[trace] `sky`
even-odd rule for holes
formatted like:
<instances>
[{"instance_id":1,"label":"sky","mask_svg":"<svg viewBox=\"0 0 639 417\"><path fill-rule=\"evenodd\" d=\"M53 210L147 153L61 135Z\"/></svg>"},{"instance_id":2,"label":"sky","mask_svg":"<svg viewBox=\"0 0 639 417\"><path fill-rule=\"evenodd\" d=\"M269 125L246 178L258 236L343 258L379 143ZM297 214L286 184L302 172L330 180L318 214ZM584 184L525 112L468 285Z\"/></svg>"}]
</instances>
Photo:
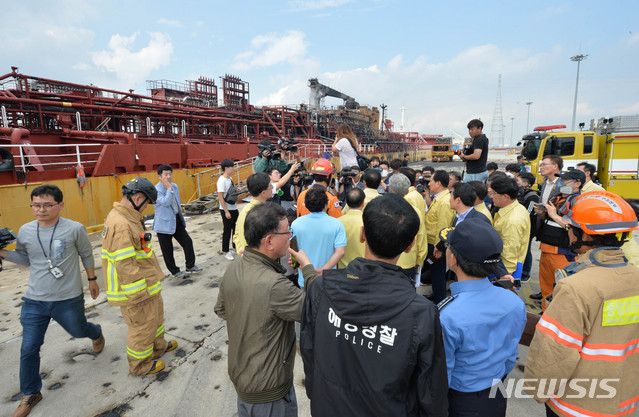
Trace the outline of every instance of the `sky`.
<instances>
[{"instance_id":1,"label":"sky","mask_svg":"<svg viewBox=\"0 0 639 417\"><path fill-rule=\"evenodd\" d=\"M0 74L8 73L14 65L24 74L146 94L146 80L182 81L203 76L215 79L221 91L221 77L229 73L249 82L252 105L296 105L309 102L308 78L313 78L356 99L361 105L376 106L387 104L387 117L394 121L395 131L401 129L401 111L404 107L404 130L426 134L467 135L466 124L471 118L481 118L488 138L499 124L494 122L498 91L498 79L501 74L501 104L504 142L513 142L538 125L565 124L571 128L577 67L569 58L580 53L589 55L580 65L577 123L599 118L639 113L639 4L636 0L602 1L544 1L515 2L495 1L321 0L196 2L192 1L76 1L36 0L24 2L0 0L5 19L0 27ZM327 107L343 104L339 99L325 98Z\"/></svg>"}]
</instances>

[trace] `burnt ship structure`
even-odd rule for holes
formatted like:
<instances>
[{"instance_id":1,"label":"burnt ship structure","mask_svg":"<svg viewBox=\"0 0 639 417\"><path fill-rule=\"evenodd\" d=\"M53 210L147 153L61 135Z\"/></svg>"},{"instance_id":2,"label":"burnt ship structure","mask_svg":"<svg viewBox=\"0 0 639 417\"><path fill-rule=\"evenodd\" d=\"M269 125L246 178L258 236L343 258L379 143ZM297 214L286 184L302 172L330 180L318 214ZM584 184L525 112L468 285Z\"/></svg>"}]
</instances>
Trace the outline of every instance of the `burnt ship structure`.
<instances>
[{"instance_id":1,"label":"burnt ship structure","mask_svg":"<svg viewBox=\"0 0 639 417\"><path fill-rule=\"evenodd\" d=\"M376 107L359 106L354 99L319 83L317 79L308 80L313 100L309 105L255 107L250 102L249 83L231 75L222 76L220 87L210 78L178 82L163 80L147 81L148 95L112 90L90 85L82 85L22 74L13 66L12 71L0 77L0 214L10 217L17 216L19 208L10 203L12 187L36 185L43 182L70 181L73 185L58 183L83 200L108 196L112 202L123 182L136 175L144 175L156 183L154 173L160 164L172 165L174 172L184 171L184 180L180 187L191 193L190 199L215 191L212 176L199 173L211 171L226 157L238 162L238 182L250 174L250 164L258 152L257 144L266 138L275 143L281 140L296 139L302 157L308 161L328 154L339 124L348 123L362 142L362 153L390 158L393 153L412 152L416 159L429 149L427 140L417 133L397 133L392 131L392 122L384 120L380 131L380 116ZM330 110L320 106L321 99L327 95L344 99L344 105ZM102 210L98 210L83 222L86 226L102 224Z\"/></svg>"}]
</instances>

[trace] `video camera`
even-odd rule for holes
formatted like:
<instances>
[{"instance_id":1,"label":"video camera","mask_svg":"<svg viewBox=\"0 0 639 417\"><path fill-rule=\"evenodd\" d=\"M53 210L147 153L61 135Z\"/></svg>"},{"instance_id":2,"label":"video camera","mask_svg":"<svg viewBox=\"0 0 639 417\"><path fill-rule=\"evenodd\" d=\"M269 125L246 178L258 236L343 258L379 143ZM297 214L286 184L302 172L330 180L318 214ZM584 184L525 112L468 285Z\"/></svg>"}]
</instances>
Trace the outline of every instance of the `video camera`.
<instances>
[{"instance_id":1,"label":"video camera","mask_svg":"<svg viewBox=\"0 0 639 417\"><path fill-rule=\"evenodd\" d=\"M346 186L349 185L353 185L353 177L357 176L358 172L357 171L353 171L347 168L343 168L338 174L339 182Z\"/></svg>"},{"instance_id":2,"label":"video camera","mask_svg":"<svg viewBox=\"0 0 639 417\"><path fill-rule=\"evenodd\" d=\"M4 248L15 241L16 240L16 236L12 230L7 228L3 228L1 229L0 230L0 249ZM2 260L0 257L0 271L2 271Z\"/></svg>"},{"instance_id":3,"label":"video camera","mask_svg":"<svg viewBox=\"0 0 639 417\"><path fill-rule=\"evenodd\" d=\"M308 186L312 184L313 183L313 179L312 175L308 172L304 166L303 165L292 175L293 182L300 186Z\"/></svg>"},{"instance_id":4,"label":"video camera","mask_svg":"<svg viewBox=\"0 0 639 417\"><path fill-rule=\"evenodd\" d=\"M297 146L299 142L299 141L293 138L288 138L290 139L283 139L279 141L279 143L280 149L284 151L297 152L298 148Z\"/></svg>"},{"instance_id":5,"label":"video camera","mask_svg":"<svg viewBox=\"0 0 639 417\"><path fill-rule=\"evenodd\" d=\"M426 175L417 177L417 183L416 190L420 193L422 193L429 189L428 188L428 187L431 177L430 173Z\"/></svg>"},{"instance_id":6,"label":"video camera","mask_svg":"<svg viewBox=\"0 0 639 417\"><path fill-rule=\"evenodd\" d=\"M277 152L277 147L274 145L270 143L266 144L260 143L257 144L259 150L258 155L258 156L263 157L263 152L267 151L270 152L269 158L275 160L280 160L281 158L281 152Z\"/></svg>"}]
</instances>

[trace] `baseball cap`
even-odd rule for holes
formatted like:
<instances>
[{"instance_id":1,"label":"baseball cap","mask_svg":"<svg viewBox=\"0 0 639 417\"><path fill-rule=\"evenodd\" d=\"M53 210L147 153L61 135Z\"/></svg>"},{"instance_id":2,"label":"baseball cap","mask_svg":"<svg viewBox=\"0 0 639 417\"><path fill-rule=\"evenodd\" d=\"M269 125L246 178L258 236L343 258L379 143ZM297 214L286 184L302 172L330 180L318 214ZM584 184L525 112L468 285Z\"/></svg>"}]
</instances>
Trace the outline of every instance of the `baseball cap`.
<instances>
[{"instance_id":1,"label":"baseball cap","mask_svg":"<svg viewBox=\"0 0 639 417\"><path fill-rule=\"evenodd\" d=\"M440 235L441 240L453 247L455 251L464 258L471 262L479 264L490 264L499 262L501 253L503 249L503 243L501 238L497 231L487 222L481 221L474 222L470 220L464 221L454 227L448 227L441 230Z\"/></svg>"},{"instance_id":2,"label":"baseball cap","mask_svg":"<svg viewBox=\"0 0 639 417\"><path fill-rule=\"evenodd\" d=\"M586 181L585 173L583 171L576 169L572 169L564 173L559 174L555 174L555 176L568 180L575 180L580 181L583 185Z\"/></svg>"}]
</instances>

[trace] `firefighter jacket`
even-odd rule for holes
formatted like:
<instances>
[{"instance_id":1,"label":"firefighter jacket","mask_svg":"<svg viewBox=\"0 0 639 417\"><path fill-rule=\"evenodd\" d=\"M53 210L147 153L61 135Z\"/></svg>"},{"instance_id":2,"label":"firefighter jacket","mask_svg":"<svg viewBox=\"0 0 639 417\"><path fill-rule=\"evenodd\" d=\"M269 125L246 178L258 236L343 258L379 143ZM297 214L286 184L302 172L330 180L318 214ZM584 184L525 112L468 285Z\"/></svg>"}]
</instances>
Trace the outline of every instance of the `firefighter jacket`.
<instances>
[{"instance_id":1,"label":"firefighter jacket","mask_svg":"<svg viewBox=\"0 0 639 417\"><path fill-rule=\"evenodd\" d=\"M116 202L106 219L102 233L102 263L106 284L106 292L108 303L112 305L127 305L136 304L159 294L161 290L160 280L164 277L150 242L142 243L141 235L145 232L142 214L132 208Z\"/></svg>"},{"instance_id":2,"label":"firefighter jacket","mask_svg":"<svg viewBox=\"0 0 639 417\"><path fill-rule=\"evenodd\" d=\"M545 401L558 415L573 416L631 415L639 404L639 310L639 269L626 263L621 250L616 248L597 248L579 256L577 261L563 269L567 271L582 266L577 272L559 281L554 291L554 298L537 324L534 338L530 346L525 371L526 384L535 398ZM546 378L531 383L528 378ZM562 388L561 379L567 380Z\"/></svg>"},{"instance_id":3,"label":"firefighter jacket","mask_svg":"<svg viewBox=\"0 0 639 417\"><path fill-rule=\"evenodd\" d=\"M328 200L328 215L337 219L343 215L338 198L328 189L318 184L315 184L310 187L325 189ZM310 212L305 205L305 197L308 189L301 192L297 199L297 216L300 217L309 214Z\"/></svg>"},{"instance_id":4,"label":"firefighter jacket","mask_svg":"<svg viewBox=\"0 0 639 417\"><path fill-rule=\"evenodd\" d=\"M530 235L530 217L526 209L515 199L512 203L500 209L495 215L493 225L501 237L503 242L503 249L501 255L501 259L507 271L516 278L520 278L523 264L527 254Z\"/></svg>"},{"instance_id":5,"label":"firefighter jacket","mask_svg":"<svg viewBox=\"0 0 639 417\"><path fill-rule=\"evenodd\" d=\"M436 306L416 293L408 277L398 266L383 262L357 258L344 269L326 271L308 287L302 315L300 350L304 364L306 392L311 401L311 413L314 417L331 416L446 416L448 388L442 330Z\"/></svg>"},{"instance_id":6,"label":"firefighter jacket","mask_svg":"<svg viewBox=\"0 0 639 417\"><path fill-rule=\"evenodd\" d=\"M451 226L456 214L454 210L450 208L450 191L447 189L438 194L433 200L425 217L427 237L428 244L435 245L440 241L439 233L443 228Z\"/></svg>"}]
</instances>

